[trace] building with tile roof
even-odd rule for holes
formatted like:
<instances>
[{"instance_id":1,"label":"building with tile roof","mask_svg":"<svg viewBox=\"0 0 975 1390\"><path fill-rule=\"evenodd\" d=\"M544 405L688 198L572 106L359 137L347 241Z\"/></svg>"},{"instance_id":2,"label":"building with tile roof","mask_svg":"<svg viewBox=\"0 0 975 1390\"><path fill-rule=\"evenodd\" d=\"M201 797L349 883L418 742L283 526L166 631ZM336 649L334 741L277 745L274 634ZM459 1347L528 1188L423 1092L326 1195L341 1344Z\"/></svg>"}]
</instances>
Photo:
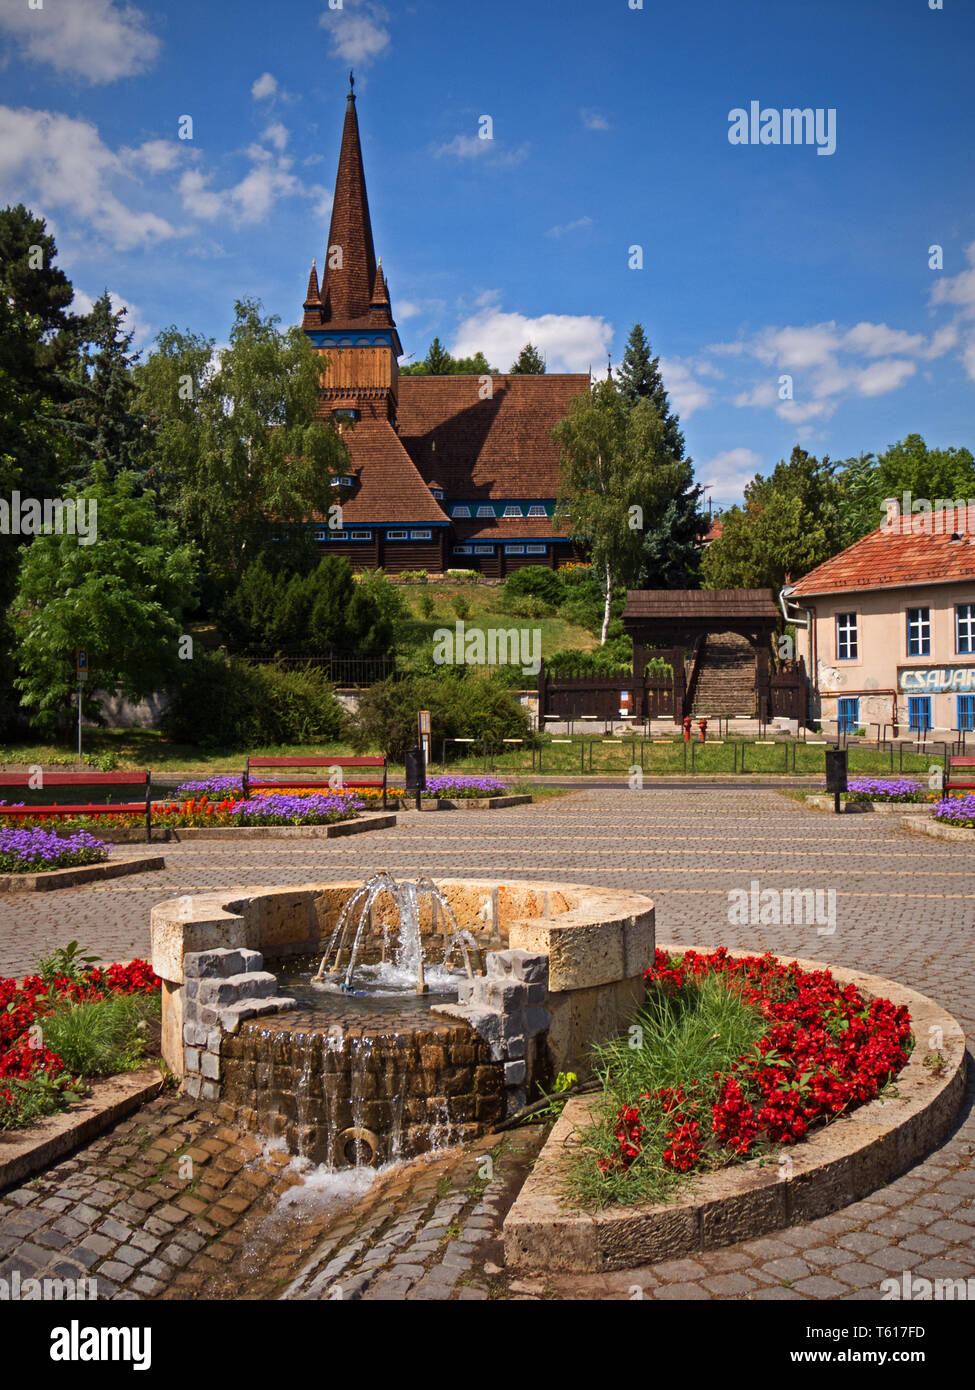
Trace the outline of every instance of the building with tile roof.
<instances>
[{"instance_id":1,"label":"building with tile roof","mask_svg":"<svg viewBox=\"0 0 975 1390\"><path fill-rule=\"evenodd\" d=\"M342 512L342 528L316 527L315 536L330 553L346 554L356 569L383 567L392 573L419 568L438 573L449 567L474 569L497 578L529 563L553 567L580 554L554 516L560 457L549 431L567 413L572 399L590 389L589 374L458 376L399 376L397 361L402 354L383 266L375 257L354 91L349 87L328 240L321 276L313 260L303 307L302 328L323 360L320 415L335 420L349 455L349 472L333 481Z\"/></svg>"},{"instance_id":2,"label":"building with tile roof","mask_svg":"<svg viewBox=\"0 0 975 1390\"><path fill-rule=\"evenodd\" d=\"M783 590L783 601L797 620L798 648L811 675L813 709L825 724L849 731L885 723L903 730L935 730L935 739L951 731L975 729L975 507L963 503L914 517L893 510L883 525Z\"/></svg>"}]
</instances>

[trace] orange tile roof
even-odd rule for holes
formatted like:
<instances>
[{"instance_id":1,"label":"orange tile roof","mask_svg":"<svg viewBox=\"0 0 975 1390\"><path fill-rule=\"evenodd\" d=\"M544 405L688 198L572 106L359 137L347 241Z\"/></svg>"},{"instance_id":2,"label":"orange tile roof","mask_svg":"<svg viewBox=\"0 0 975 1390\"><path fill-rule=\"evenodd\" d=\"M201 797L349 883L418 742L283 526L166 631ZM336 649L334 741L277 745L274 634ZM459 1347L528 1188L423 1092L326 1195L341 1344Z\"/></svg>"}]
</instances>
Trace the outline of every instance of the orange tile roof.
<instances>
[{"instance_id":1,"label":"orange tile roof","mask_svg":"<svg viewBox=\"0 0 975 1390\"><path fill-rule=\"evenodd\" d=\"M466 375L400 377L397 421L400 438L425 479L439 479L449 498L555 498L559 490L559 452L548 431L568 413L571 399L590 390L589 374L493 376L493 397L481 400L482 377Z\"/></svg>"},{"instance_id":2,"label":"orange tile roof","mask_svg":"<svg viewBox=\"0 0 975 1390\"><path fill-rule=\"evenodd\" d=\"M931 534L902 534L901 527L913 523L919 525L930 519L921 516L900 518L891 528L882 526L810 572L795 584L794 593L802 596L975 580L975 535L968 533L953 541L951 528L956 524L950 513L934 513L930 520ZM942 534L933 533L936 525Z\"/></svg>"}]
</instances>

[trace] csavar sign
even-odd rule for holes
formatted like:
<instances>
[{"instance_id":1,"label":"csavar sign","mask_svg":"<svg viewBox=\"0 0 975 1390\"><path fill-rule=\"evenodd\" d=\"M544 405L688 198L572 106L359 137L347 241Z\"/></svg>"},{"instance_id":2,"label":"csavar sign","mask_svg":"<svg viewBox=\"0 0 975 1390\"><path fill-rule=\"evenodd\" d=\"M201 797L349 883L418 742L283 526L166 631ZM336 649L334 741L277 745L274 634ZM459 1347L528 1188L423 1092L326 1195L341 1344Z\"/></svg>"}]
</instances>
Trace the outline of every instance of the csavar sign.
<instances>
[{"instance_id":1,"label":"csavar sign","mask_svg":"<svg viewBox=\"0 0 975 1390\"><path fill-rule=\"evenodd\" d=\"M898 687L903 694L925 694L955 692L975 692L975 665L931 668L912 667L900 669L898 673Z\"/></svg>"}]
</instances>

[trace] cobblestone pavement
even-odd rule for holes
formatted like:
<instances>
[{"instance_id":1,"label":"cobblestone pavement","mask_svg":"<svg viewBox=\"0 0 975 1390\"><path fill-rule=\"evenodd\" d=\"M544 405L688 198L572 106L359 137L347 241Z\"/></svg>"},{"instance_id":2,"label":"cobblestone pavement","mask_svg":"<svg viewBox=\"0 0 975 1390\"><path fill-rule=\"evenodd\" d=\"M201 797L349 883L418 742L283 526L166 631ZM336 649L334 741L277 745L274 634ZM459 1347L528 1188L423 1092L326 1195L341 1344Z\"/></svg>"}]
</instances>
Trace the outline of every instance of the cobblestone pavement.
<instances>
[{"instance_id":1,"label":"cobblestone pavement","mask_svg":"<svg viewBox=\"0 0 975 1390\"><path fill-rule=\"evenodd\" d=\"M512 1135L484 1192L477 1164L502 1138L381 1176L355 1206L316 1206L315 1178L188 1099L161 1098L32 1183L0 1195L0 1275L57 1268L96 1275L106 1296L457 1297L659 1298L876 1299L885 1277L966 1278L975 1276L975 1127L971 1085L958 1129L935 1153L896 1182L830 1217L720 1251L607 1276L511 1280L501 1269L499 1227L537 1141L537 1130ZM975 1031L975 876L963 847L910 834L881 816L838 817L809 811L776 792L697 789L590 790L530 807L490 813L402 814L398 828L345 841L166 845L166 871L100 885L0 900L0 974L23 973L43 951L76 938L108 960L148 953L148 908L164 898L215 887L360 876L381 867L397 874L545 877L647 890L657 905L657 940L688 945L720 944L816 958L898 979L942 1001L970 1035ZM748 888L753 880L765 887L836 890L836 932L821 935L814 926L728 926L728 891Z\"/></svg>"}]
</instances>

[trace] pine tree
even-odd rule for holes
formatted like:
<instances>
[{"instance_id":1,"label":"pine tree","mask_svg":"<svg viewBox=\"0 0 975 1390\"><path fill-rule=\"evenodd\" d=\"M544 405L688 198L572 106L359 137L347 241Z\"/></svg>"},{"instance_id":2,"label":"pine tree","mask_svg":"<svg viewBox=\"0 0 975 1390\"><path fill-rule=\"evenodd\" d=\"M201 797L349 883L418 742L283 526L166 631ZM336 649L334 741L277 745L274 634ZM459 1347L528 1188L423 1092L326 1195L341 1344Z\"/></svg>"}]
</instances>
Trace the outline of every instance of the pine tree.
<instances>
[{"instance_id":1,"label":"pine tree","mask_svg":"<svg viewBox=\"0 0 975 1390\"><path fill-rule=\"evenodd\" d=\"M660 415L664 428L664 437L669 451L677 461L684 457L685 441L679 426L679 417L670 411L669 399L659 371L659 357L651 357L651 348L641 324L636 323L631 331L617 377L618 387L625 401L631 406L641 399L650 399Z\"/></svg>"},{"instance_id":2,"label":"pine tree","mask_svg":"<svg viewBox=\"0 0 975 1390\"><path fill-rule=\"evenodd\" d=\"M427 353L426 362L429 375L442 375L451 374L453 369L453 358L440 342L439 337L435 337Z\"/></svg>"},{"instance_id":3,"label":"pine tree","mask_svg":"<svg viewBox=\"0 0 975 1390\"><path fill-rule=\"evenodd\" d=\"M103 463L110 481L126 470L143 483L148 467L148 455L153 433L146 419L133 408L136 389L131 370L139 354L131 352L133 334L121 326L127 310L113 311L107 289L93 306L81 334L83 351L69 378L74 397L62 408L61 425L77 449L76 481L85 486L90 481L94 463Z\"/></svg>"},{"instance_id":4,"label":"pine tree","mask_svg":"<svg viewBox=\"0 0 975 1390\"><path fill-rule=\"evenodd\" d=\"M509 374L522 374L541 375L546 373L546 366L544 358L533 344L529 342L521 349L518 357L511 367Z\"/></svg>"},{"instance_id":5,"label":"pine tree","mask_svg":"<svg viewBox=\"0 0 975 1390\"><path fill-rule=\"evenodd\" d=\"M669 400L659 369L659 358L651 355L651 348L640 323L632 328L617 377L617 384L621 396L631 409L641 400L647 400L654 406L661 420L665 450L675 463L683 464L682 482L656 526L647 530L644 536L640 585L647 588L697 588L702 540L708 529L708 519L700 509L703 490L693 482L692 460L685 458L685 441L679 426L679 417L671 411Z\"/></svg>"}]
</instances>

